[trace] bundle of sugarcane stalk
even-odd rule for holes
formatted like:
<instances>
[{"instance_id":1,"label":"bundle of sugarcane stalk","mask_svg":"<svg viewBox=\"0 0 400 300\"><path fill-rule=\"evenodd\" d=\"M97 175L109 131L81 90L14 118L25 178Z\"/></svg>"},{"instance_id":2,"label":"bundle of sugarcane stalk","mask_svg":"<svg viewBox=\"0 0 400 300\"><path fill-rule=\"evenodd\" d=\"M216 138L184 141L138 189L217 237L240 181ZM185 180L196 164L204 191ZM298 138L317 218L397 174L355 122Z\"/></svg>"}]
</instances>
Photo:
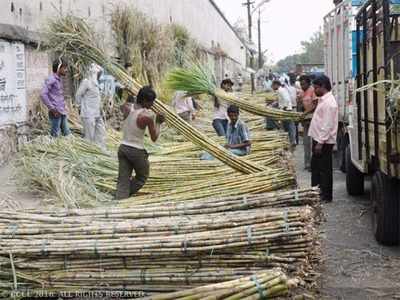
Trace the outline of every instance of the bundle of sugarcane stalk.
<instances>
[{"instance_id":1,"label":"bundle of sugarcane stalk","mask_svg":"<svg viewBox=\"0 0 400 300\"><path fill-rule=\"evenodd\" d=\"M302 114L295 112L281 110L255 104L248 100L245 100L238 97L233 93L227 93L221 89L218 89L216 85L216 80L211 70L207 66L203 66L199 63L192 62L183 68L177 68L173 70L167 75L166 84L170 89L185 91L190 95L207 94L214 96L231 104L233 104L246 111L253 114L266 117L277 120L291 120L298 121L302 119Z\"/></svg>"},{"instance_id":2,"label":"bundle of sugarcane stalk","mask_svg":"<svg viewBox=\"0 0 400 300\"><path fill-rule=\"evenodd\" d=\"M259 273L252 276L242 278L231 281L194 288L193 289L176 292L163 295L157 295L145 298L143 299L152 300L194 300L201 299L208 300L217 299L236 300L243 299L248 300L269 299L287 295L290 290L298 286L300 280L296 279L288 279L286 275L279 269L275 269L273 270Z\"/></svg>"},{"instance_id":3,"label":"bundle of sugarcane stalk","mask_svg":"<svg viewBox=\"0 0 400 300\"><path fill-rule=\"evenodd\" d=\"M115 77L131 94L136 95L142 86L135 80L118 64L111 59L100 46L96 44L97 38L93 31L90 27L83 19L72 16L67 16L50 22L46 35L47 36L46 45L51 50L71 57L74 61L79 62L83 61L96 63L104 68L107 72ZM228 151L213 141L179 117L169 106L156 99L152 109L157 112L165 115L167 124L174 128L188 140L194 143L211 154L217 159L220 160L234 169L246 174L256 173L265 170L262 166L249 161L245 159L234 156Z\"/></svg>"},{"instance_id":4,"label":"bundle of sugarcane stalk","mask_svg":"<svg viewBox=\"0 0 400 300\"><path fill-rule=\"evenodd\" d=\"M135 204L128 208L113 207L86 209L74 209L51 211L43 210L36 213L48 217L63 218L66 220L77 218L108 219L140 219L192 215L198 215L231 211L237 211L260 208L278 208L308 205L315 208L319 208L319 189L314 188L296 190L271 192L266 194L246 195L219 198L213 197L200 200L187 200L183 202L177 201L170 201L163 203L163 210L158 210L160 204L149 204L145 205Z\"/></svg>"},{"instance_id":5,"label":"bundle of sugarcane stalk","mask_svg":"<svg viewBox=\"0 0 400 300\"><path fill-rule=\"evenodd\" d=\"M170 291L199 286L206 284L233 280L275 267L281 267L289 271L301 274L315 255L315 248L317 244L314 222L313 210L307 207L285 208L264 208L256 207L248 209L230 206L228 201L224 210L213 212L153 218L134 216L128 210L126 217L111 212L109 216L82 213L76 211L66 216L62 213L28 212L4 211L0 213L0 254L3 270L15 276L6 278L6 282L22 280L30 289L42 287L63 290L68 287L80 290L94 290L106 287L111 290L124 288L128 290L137 289L145 291ZM163 210L163 205L148 207L148 212L153 211L154 215Z\"/></svg>"}]
</instances>

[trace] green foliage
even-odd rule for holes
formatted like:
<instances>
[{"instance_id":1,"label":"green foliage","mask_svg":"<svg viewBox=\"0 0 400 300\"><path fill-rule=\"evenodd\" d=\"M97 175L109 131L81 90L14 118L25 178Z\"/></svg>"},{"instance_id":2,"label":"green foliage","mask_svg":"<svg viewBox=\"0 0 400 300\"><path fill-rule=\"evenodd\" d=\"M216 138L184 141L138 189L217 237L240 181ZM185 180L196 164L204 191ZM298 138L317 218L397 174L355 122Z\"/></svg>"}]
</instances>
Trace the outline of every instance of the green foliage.
<instances>
[{"instance_id":1,"label":"green foliage","mask_svg":"<svg viewBox=\"0 0 400 300\"><path fill-rule=\"evenodd\" d=\"M165 82L167 88L171 90L177 90L186 91L189 95L211 94L211 95L215 92L216 88L216 79L212 70L208 66L204 66L199 63L190 62L184 68L176 68L167 74Z\"/></svg>"},{"instance_id":2,"label":"green foliage","mask_svg":"<svg viewBox=\"0 0 400 300\"><path fill-rule=\"evenodd\" d=\"M323 51L324 47L323 35L321 31L319 31L314 33L314 34L309 41L301 41L302 49L302 53L298 54L291 55L279 61L276 66L276 72L288 72L294 70L297 64L324 64L324 53Z\"/></svg>"}]
</instances>

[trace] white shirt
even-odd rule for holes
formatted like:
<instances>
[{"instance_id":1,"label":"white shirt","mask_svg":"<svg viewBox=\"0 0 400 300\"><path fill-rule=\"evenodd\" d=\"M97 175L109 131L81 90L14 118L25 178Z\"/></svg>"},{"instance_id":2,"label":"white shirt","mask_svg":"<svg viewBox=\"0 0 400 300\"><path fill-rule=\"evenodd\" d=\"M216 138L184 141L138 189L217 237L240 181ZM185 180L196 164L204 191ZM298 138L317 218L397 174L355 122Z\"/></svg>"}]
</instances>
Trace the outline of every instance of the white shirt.
<instances>
[{"instance_id":1,"label":"white shirt","mask_svg":"<svg viewBox=\"0 0 400 300\"><path fill-rule=\"evenodd\" d=\"M297 91L296 87L292 86L288 85L290 86L286 86L287 91L288 90L291 100L292 108L296 107L297 105Z\"/></svg>"},{"instance_id":2,"label":"white shirt","mask_svg":"<svg viewBox=\"0 0 400 300\"><path fill-rule=\"evenodd\" d=\"M220 106L219 104L219 108L214 107L213 119L219 119L223 120L228 119L227 116L227 109L228 107L226 103L219 100Z\"/></svg>"},{"instance_id":3,"label":"white shirt","mask_svg":"<svg viewBox=\"0 0 400 300\"><path fill-rule=\"evenodd\" d=\"M84 79L81 83L77 91L76 96L76 101L77 105L81 107L81 118L96 118L100 117L101 113L101 100L99 86L94 80Z\"/></svg>"},{"instance_id":4,"label":"white shirt","mask_svg":"<svg viewBox=\"0 0 400 300\"><path fill-rule=\"evenodd\" d=\"M174 98L172 102L172 104L178 114L185 113L183 112L188 112L193 113L195 110L193 104L193 102L191 97L186 97L185 92L181 91L177 91L174 96Z\"/></svg>"},{"instance_id":5,"label":"white shirt","mask_svg":"<svg viewBox=\"0 0 400 300\"><path fill-rule=\"evenodd\" d=\"M284 87L280 87L277 92L278 92L278 100L279 108L281 109L285 109L291 111L292 109L292 104L290 95L288 90Z\"/></svg>"}]
</instances>

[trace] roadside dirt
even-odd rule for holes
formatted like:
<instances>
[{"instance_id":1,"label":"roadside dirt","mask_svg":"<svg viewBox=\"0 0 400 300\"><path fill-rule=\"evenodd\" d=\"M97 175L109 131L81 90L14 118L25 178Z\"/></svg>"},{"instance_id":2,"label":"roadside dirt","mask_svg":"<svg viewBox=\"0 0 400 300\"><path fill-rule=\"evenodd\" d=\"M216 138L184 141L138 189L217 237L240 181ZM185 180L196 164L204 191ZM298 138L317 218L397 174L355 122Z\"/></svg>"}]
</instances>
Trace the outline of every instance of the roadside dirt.
<instances>
[{"instance_id":1,"label":"roadside dirt","mask_svg":"<svg viewBox=\"0 0 400 300\"><path fill-rule=\"evenodd\" d=\"M347 195L345 183L345 175L339 170L334 170L334 202L322 205L326 219L321 228L321 240L323 252L323 262L321 266L321 299L364 299L400 299L400 247L385 247L380 245L375 241L372 231L372 220L371 207L369 199L369 181L367 185L367 193L363 197L355 198ZM303 146L299 144L295 153L299 186L303 187L310 186L311 174L303 168Z\"/></svg>"}]
</instances>

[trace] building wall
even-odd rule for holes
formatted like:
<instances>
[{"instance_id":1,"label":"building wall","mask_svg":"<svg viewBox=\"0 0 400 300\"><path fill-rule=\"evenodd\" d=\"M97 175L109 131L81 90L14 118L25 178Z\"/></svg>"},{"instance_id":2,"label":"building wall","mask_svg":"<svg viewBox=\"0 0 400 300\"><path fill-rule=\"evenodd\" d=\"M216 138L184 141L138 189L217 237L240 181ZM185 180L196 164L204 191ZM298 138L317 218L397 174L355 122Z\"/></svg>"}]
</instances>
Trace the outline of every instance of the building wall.
<instances>
[{"instance_id":1,"label":"building wall","mask_svg":"<svg viewBox=\"0 0 400 300\"><path fill-rule=\"evenodd\" d=\"M0 24L14 25L33 32L40 32L49 18L69 13L86 18L95 25L97 31L103 34L103 42L111 41L111 32L109 24L110 13L113 5L120 4L132 5L161 24L176 23L186 27L193 37L205 48L207 60L211 63L215 70L217 78L221 79L227 74L232 75L241 71L246 61L246 50L242 43L209 0L70 0L1 0L2 8L0 12ZM26 95L25 108L21 121L4 124L0 124L0 165L9 159L27 139L30 134L30 125L37 123L37 112L40 102L40 92L44 81L50 72L50 63L51 59L48 53L37 51L33 46L25 45L25 87ZM227 57L211 55L214 48L221 48ZM112 44L104 44L112 49ZM3 35L0 31L0 40Z\"/></svg>"},{"instance_id":2,"label":"building wall","mask_svg":"<svg viewBox=\"0 0 400 300\"><path fill-rule=\"evenodd\" d=\"M21 26L28 30L37 31L44 25L47 19L56 15L71 12L76 15L90 19L96 25L97 29L105 33L105 38L108 39L110 35L108 23L110 12L113 6L119 4L127 4L135 6L138 9L162 24L175 23L185 26L190 31L192 35L201 45L207 49L219 46L224 50L231 59L245 66L246 51L239 39L218 12L209 0L116 0L112 1L106 0L33 0L29 1L23 0L2 0L3 9L0 12L0 23L12 24Z\"/></svg>"}]
</instances>

